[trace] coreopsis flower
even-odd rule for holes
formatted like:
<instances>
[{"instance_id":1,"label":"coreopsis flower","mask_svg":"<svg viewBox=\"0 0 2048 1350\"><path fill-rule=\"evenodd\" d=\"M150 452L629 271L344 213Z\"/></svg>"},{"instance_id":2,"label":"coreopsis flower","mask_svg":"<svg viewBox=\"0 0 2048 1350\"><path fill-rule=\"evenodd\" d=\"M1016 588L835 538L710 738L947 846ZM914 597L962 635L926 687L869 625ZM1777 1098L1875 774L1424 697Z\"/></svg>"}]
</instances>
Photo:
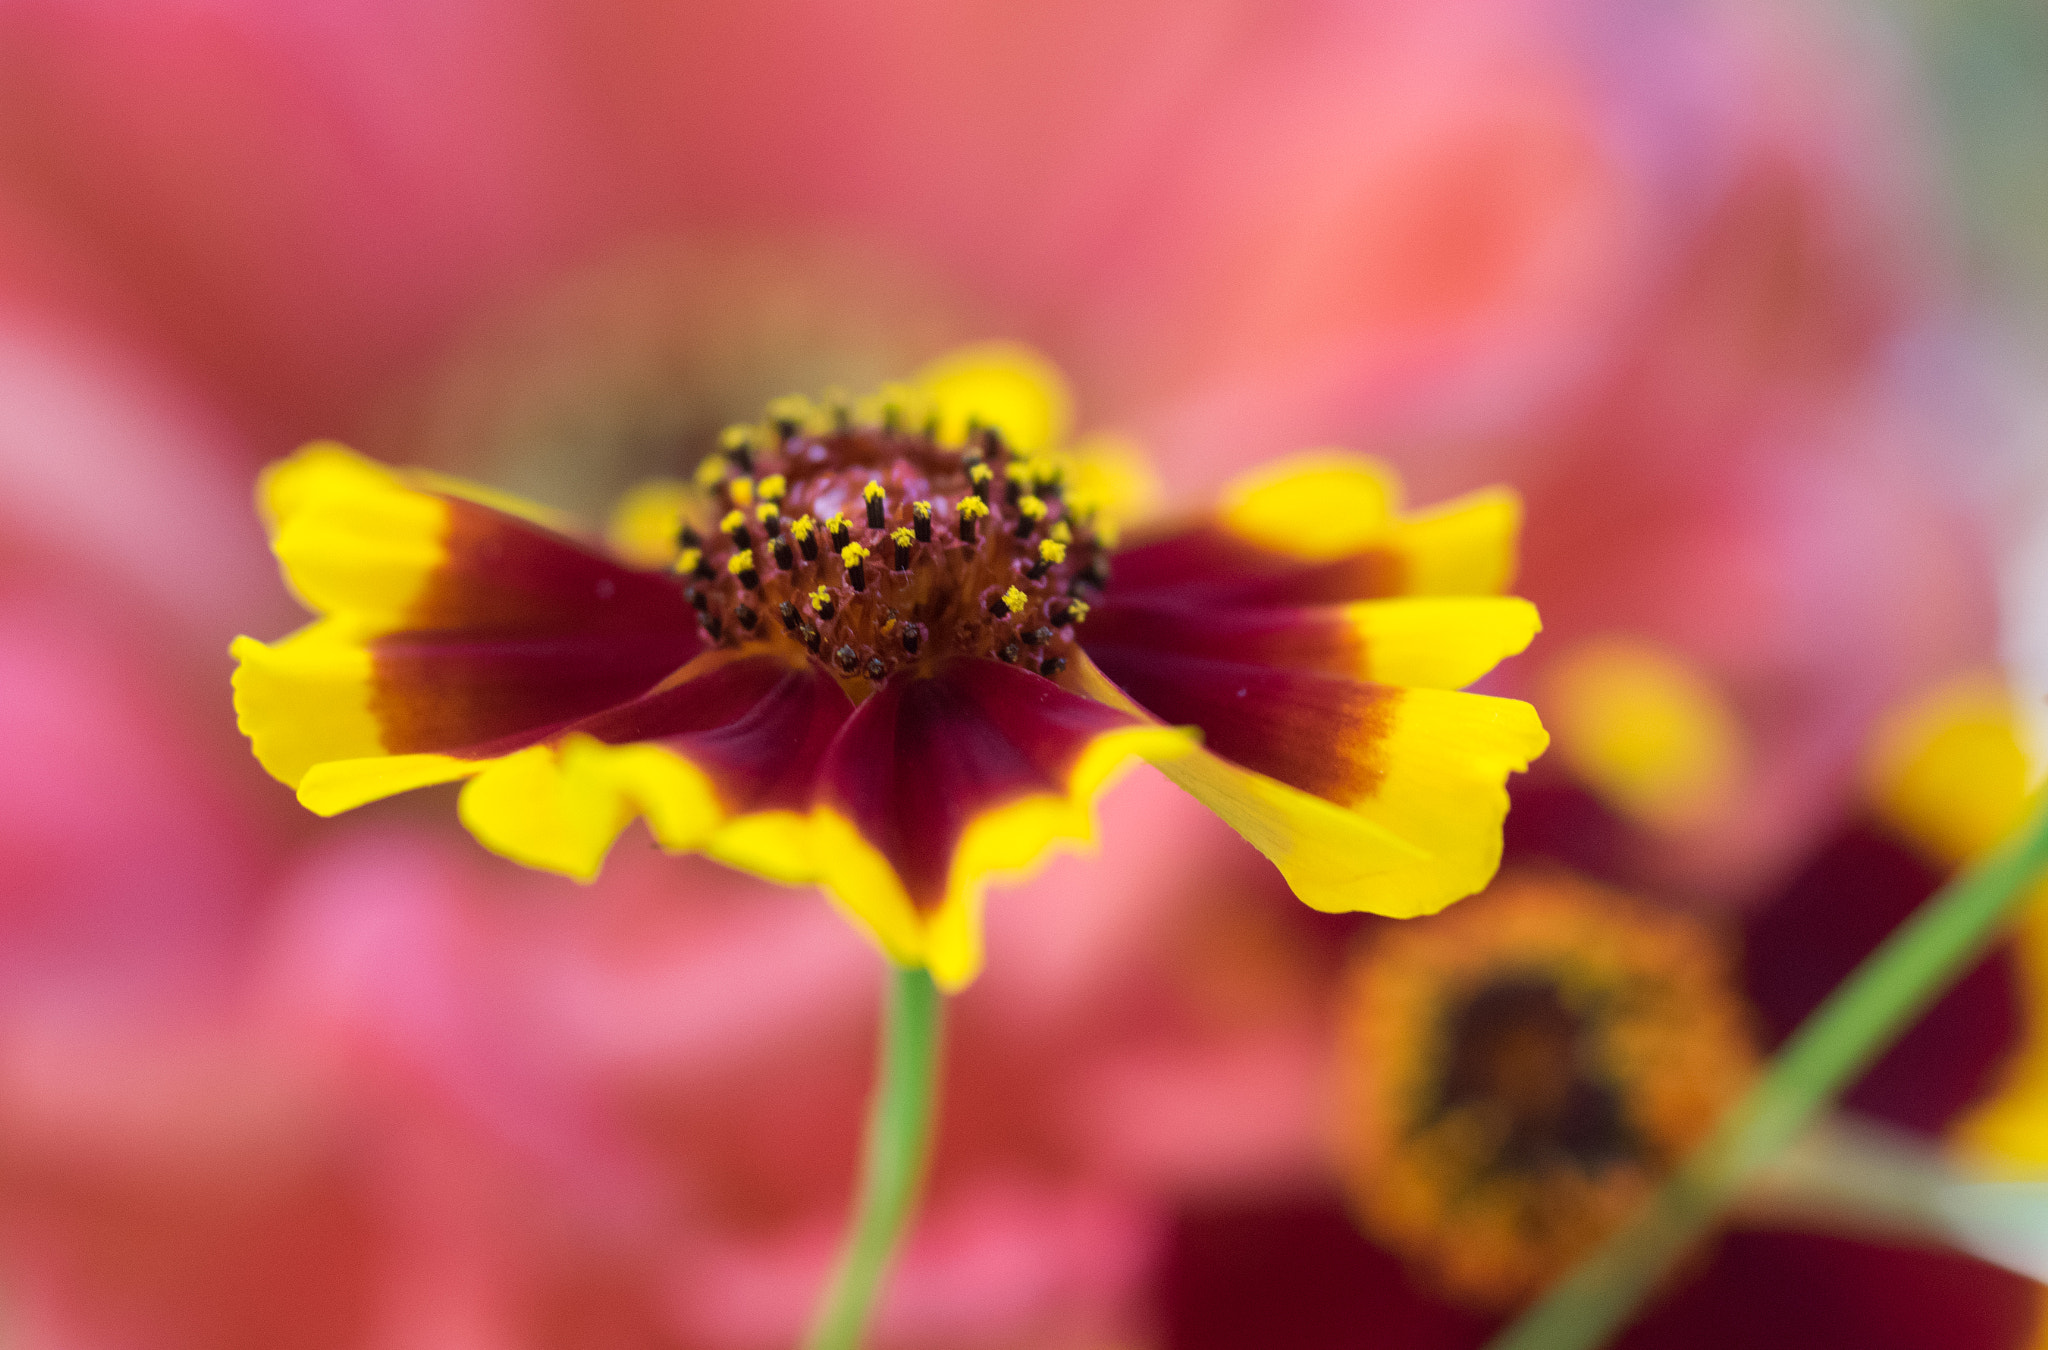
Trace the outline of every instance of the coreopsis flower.
<instances>
[{"instance_id":1,"label":"coreopsis flower","mask_svg":"<svg viewBox=\"0 0 2048 1350\"><path fill-rule=\"evenodd\" d=\"M1187 1216L1167 1261L1163 1292L1172 1347L1227 1346L1280 1319L1292 1344L1339 1344L1344 1329L1373 1324L1397 1344L1474 1349L1634 1214L1748 1085L1758 1056L1778 1046L1941 881L1941 869L1987 846L2018 816L2025 777L2007 702L1980 681L1949 688L1893 719L1880 735L1870 774L1870 803L1738 922L1651 901L1561 865L1636 871L1624 822L1554 802L1518 821L1503 881L1430 925L1369 930L1352 950L1342 988L1333 1153L1346 1207L1304 1201ZM2038 1285L1994 1264L1998 1251L1943 1250L1840 1211L1764 1190L1647 1306L1618 1344L1630 1347L1817 1344L2019 1346L2033 1343L2043 1306ZM2038 982L2031 930L2019 954L1997 950L1934 1005L1842 1096L1833 1130L1870 1133L1932 1168L1937 1146L1961 1144L1983 1158L2038 1165L2043 1017L2018 997ZM1572 760L1609 802L1680 802L1675 784L1711 782L1697 770L1709 729L1677 727L1715 709L1676 692L1678 668L1633 649L1598 682L1608 693L1628 691L1638 734L1595 737ZM1236 1297L1206 1294L1223 1262L1237 1271ZM1683 749L1652 772L1649 748Z\"/></svg>"},{"instance_id":2,"label":"coreopsis flower","mask_svg":"<svg viewBox=\"0 0 2048 1350\"><path fill-rule=\"evenodd\" d=\"M1339 1151L1362 1226L1453 1300L1484 1309L1513 1309L1543 1291L1638 1211L1748 1085L1757 1065L1744 1006L1734 989L1729 954L1696 921L1562 875L1514 878L1437 924L1388 932L1355 965L1345 1011Z\"/></svg>"},{"instance_id":3,"label":"coreopsis flower","mask_svg":"<svg viewBox=\"0 0 2048 1350\"><path fill-rule=\"evenodd\" d=\"M537 509L429 475L394 472L333 445L312 446L266 473L259 494L287 578L320 619L276 645L237 640L236 710L259 760L325 815L412 788L464 779L460 816L486 846L522 862L586 879L635 816L670 850L696 850L778 881L821 883L890 956L957 988L981 965L980 900L986 877L1028 868L1054 841L1090 835L1090 802L1131 757L1152 760L1264 851L1311 906L1402 915L1427 914L1485 885L1498 864L1506 777L1544 749L1545 734L1528 704L1456 691L1529 643L1539 625L1532 605L1496 594L1510 576L1517 510L1511 495L1487 491L1416 516L1398 512L1393 481L1367 460L1318 455L1244 479L1212 515L1155 529L1121 549L1106 509L1115 461L1043 443L1063 396L1029 354L997 348L941 362L925 381L853 407L780 401L759 425L735 427L679 507L668 565L638 568L562 531Z\"/></svg>"}]
</instances>

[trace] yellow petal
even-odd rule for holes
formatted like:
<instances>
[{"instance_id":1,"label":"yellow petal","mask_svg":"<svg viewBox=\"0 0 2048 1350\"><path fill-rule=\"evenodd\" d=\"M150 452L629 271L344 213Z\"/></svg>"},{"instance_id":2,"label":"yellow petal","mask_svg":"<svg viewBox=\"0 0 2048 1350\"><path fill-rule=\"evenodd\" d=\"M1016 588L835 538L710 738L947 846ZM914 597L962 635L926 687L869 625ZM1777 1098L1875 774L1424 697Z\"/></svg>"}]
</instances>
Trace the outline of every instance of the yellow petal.
<instances>
[{"instance_id":1,"label":"yellow petal","mask_svg":"<svg viewBox=\"0 0 2048 1350\"><path fill-rule=\"evenodd\" d=\"M678 553L678 532L692 506L703 501L703 494L683 480L657 479L637 484L622 497L607 527L607 541L618 557L634 567L652 568L668 565Z\"/></svg>"},{"instance_id":2,"label":"yellow petal","mask_svg":"<svg viewBox=\"0 0 2048 1350\"><path fill-rule=\"evenodd\" d=\"M450 782L477 774L489 761L468 760L446 755L423 753L321 762L306 772L298 787L298 799L306 808L322 816L331 816L371 802L419 788Z\"/></svg>"},{"instance_id":3,"label":"yellow petal","mask_svg":"<svg viewBox=\"0 0 2048 1350\"><path fill-rule=\"evenodd\" d=\"M1457 689L1476 681L1504 659L1524 651L1542 627L1535 605L1517 597L1457 596L1405 598L1359 602L1346 606L1346 616L1361 640L1364 655L1359 677L1383 684L1440 689Z\"/></svg>"},{"instance_id":4,"label":"yellow petal","mask_svg":"<svg viewBox=\"0 0 2048 1350\"><path fill-rule=\"evenodd\" d=\"M520 863L587 881L595 877L613 841L636 816L645 815L656 841L673 852L698 848L722 818L716 795L706 775L675 752L654 744L611 745L574 733L558 743L535 745L490 762L467 783L458 806L464 826L487 848Z\"/></svg>"},{"instance_id":5,"label":"yellow petal","mask_svg":"<svg viewBox=\"0 0 2048 1350\"><path fill-rule=\"evenodd\" d=\"M1241 476L1225 488L1218 513L1223 525L1236 535L1263 548L1312 562L1325 562L1355 554L1383 539L1399 506L1399 480L1388 467L1368 457L1340 451L1314 451L1280 459Z\"/></svg>"},{"instance_id":6,"label":"yellow petal","mask_svg":"<svg viewBox=\"0 0 2048 1350\"><path fill-rule=\"evenodd\" d=\"M1532 707L1520 701L1431 689L1402 689L1374 726L1373 753L1378 771L1358 801L1332 802L1202 750L1161 766L1162 772L1213 811L1276 864L1300 900L1332 913L1362 910L1401 918L1431 913L1486 886L1499 866L1508 773L1521 771L1546 748L1549 739ZM1085 660L1075 672L1088 692L1117 707L1143 712Z\"/></svg>"},{"instance_id":7,"label":"yellow petal","mask_svg":"<svg viewBox=\"0 0 2048 1350\"><path fill-rule=\"evenodd\" d=\"M1162 495L1161 482L1147 455L1134 440L1102 432L1085 438L1059 459L1066 476L1065 496L1077 513L1095 513L1095 530L1107 545L1114 548L1118 529L1143 521L1155 512Z\"/></svg>"},{"instance_id":8,"label":"yellow petal","mask_svg":"<svg viewBox=\"0 0 2048 1350\"><path fill-rule=\"evenodd\" d=\"M1865 789L1879 817L1940 864L1954 866L1985 851L2021 822L2030 774L2010 691L1996 674L1978 673L1947 682L1889 715L1877 731L1865 768Z\"/></svg>"},{"instance_id":9,"label":"yellow petal","mask_svg":"<svg viewBox=\"0 0 2048 1350\"><path fill-rule=\"evenodd\" d=\"M238 664L232 678L237 723L263 767L279 780L296 789L312 766L330 760L353 760L385 753L379 727L370 710L373 660L356 630L345 621L326 618L272 645L244 636L236 638L229 651Z\"/></svg>"},{"instance_id":10,"label":"yellow petal","mask_svg":"<svg viewBox=\"0 0 2048 1350\"><path fill-rule=\"evenodd\" d=\"M318 442L267 468L258 480L259 508L272 532L272 545L291 589L314 613L355 615L366 629L395 627L424 590L436 569L446 560L447 507L436 498L409 485L399 474L335 444Z\"/></svg>"},{"instance_id":11,"label":"yellow petal","mask_svg":"<svg viewBox=\"0 0 2048 1350\"><path fill-rule=\"evenodd\" d=\"M1039 453L1063 444L1071 422L1071 398L1063 377L1052 363L1030 347L1015 342L987 342L964 347L939 357L921 370L914 381L938 410L941 440L955 444L963 440L970 421L997 428L1013 448L1027 454Z\"/></svg>"},{"instance_id":12,"label":"yellow petal","mask_svg":"<svg viewBox=\"0 0 2048 1350\"><path fill-rule=\"evenodd\" d=\"M1674 653L1637 638L1614 636L1582 642L1553 661L1543 679L1544 704L1562 756L1575 775L1615 811L1652 830L1679 830L1712 821L1737 800L1745 773L1746 743L1740 719L1716 685Z\"/></svg>"},{"instance_id":13,"label":"yellow petal","mask_svg":"<svg viewBox=\"0 0 2048 1350\"><path fill-rule=\"evenodd\" d=\"M1140 759L1163 765L1192 753L1197 739L1189 730L1148 725L1122 728L1096 736L1076 760L1062 792L1033 794L1004 804L969 822L954 850L943 900L928 913L920 914L888 861L842 815L824 808L813 815L810 845L818 867L807 879L822 884L837 906L897 964L926 966L941 988L954 992L971 982L983 966L982 915L986 886L992 880L1010 884L1034 874L1057 849L1093 849L1097 836L1095 802L1117 777Z\"/></svg>"},{"instance_id":14,"label":"yellow petal","mask_svg":"<svg viewBox=\"0 0 2048 1350\"><path fill-rule=\"evenodd\" d=\"M1503 593L1515 580L1522 509L1520 496L1510 488L1496 486L1482 489L1400 519L1388 529L1382 542L1405 558L1405 595L1487 595Z\"/></svg>"}]
</instances>

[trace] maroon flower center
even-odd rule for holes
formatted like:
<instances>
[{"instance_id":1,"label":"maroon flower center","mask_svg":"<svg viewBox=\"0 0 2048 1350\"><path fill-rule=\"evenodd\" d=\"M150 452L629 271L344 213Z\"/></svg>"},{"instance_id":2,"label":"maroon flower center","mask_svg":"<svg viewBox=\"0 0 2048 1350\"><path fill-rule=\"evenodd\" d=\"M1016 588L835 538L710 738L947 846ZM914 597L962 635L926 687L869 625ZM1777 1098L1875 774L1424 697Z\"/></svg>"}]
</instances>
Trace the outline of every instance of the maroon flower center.
<instances>
[{"instance_id":1,"label":"maroon flower center","mask_svg":"<svg viewBox=\"0 0 2048 1350\"><path fill-rule=\"evenodd\" d=\"M677 569L706 636L718 646L794 645L844 680L878 684L896 670L925 667L956 656L992 657L1054 677L1066 667L1090 595L1108 582L1108 555L1087 519L1065 500L1057 466L1017 456L993 431L977 431L960 450L894 426L845 426L818 436L783 422L766 434L737 438L718 463L704 519L684 526Z\"/></svg>"}]
</instances>

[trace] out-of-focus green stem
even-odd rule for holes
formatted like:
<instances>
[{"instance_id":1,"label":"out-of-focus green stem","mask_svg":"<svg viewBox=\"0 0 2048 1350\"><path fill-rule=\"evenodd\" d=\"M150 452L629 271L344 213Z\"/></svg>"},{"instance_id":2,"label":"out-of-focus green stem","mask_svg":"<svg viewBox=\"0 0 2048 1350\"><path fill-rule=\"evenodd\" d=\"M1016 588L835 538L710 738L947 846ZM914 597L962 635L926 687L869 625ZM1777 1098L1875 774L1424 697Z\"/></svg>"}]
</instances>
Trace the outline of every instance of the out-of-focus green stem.
<instances>
[{"instance_id":1,"label":"out-of-focus green stem","mask_svg":"<svg viewBox=\"0 0 2048 1350\"><path fill-rule=\"evenodd\" d=\"M1622 1328L1683 1254L1707 1231L1747 1178L1788 1144L1978 958L2003 924L2025 901L2048 859L2048 794L2036 799L2026 824L1989 855L1949 883L1866 959L1798 1029L1754 1088L1672 1178L1644 1214L1617 1234L1493 1341L1488 1350L1593 1350Z\"/></svg>"},{"instance_id":2,"label":"out-of-focus green stem","mask_svg":"<svg viewBox=\"0 0 2048 1350\"><path fill-rule=\"evenodd\" d=\"M858 1350L899 1241L913 1210L923 1176L932 1130L943 1017L943 999L925 969L896 970L883 1020L878 1081L872 1099L857 1198L845 1247L805 1342L806 1350Z\"/></svg>"}]
</instances>

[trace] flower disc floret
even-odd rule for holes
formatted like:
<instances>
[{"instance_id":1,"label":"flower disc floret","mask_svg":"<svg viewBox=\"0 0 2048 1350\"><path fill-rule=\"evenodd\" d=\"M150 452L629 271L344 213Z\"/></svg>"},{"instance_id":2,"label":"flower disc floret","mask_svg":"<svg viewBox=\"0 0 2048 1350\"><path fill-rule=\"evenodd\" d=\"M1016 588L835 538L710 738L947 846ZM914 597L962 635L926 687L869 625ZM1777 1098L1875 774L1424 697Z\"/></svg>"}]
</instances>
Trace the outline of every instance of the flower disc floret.
<instances>
[{"instance_id":1,"label":"flower disc floret","mask_svg":"<svg viewBox=\"0 0 2048 1350\"><path fill-rule=\"evenodd\" d=\"M943 446L921 431L857 425L817 432L766 427L744 438L744 461L728 456L724 473L705 476L707 498L687 525L694 535L711 522L701 553L715 575L699 614L703 633L722 649L794 651L848 683L855 698L901 669L928 669L960 657L1003 659L1003 652L1035 647L1031 669L1064 670L1074 657L1075 627L1088 613L1074 599L1100 589L1107 552L1084 519L1063 501L1027 490L1047 484L1045 465L1019 460L998 433L983 428L964 446ZM757 568L755 542L732 488L743 483L742 495L766 497L758 518L796 516L788 532L800 546L811 538L811 519L824 518L835 548L829 556L793 549L787 567ZM784 603L796 605L818 631L823 654L814 656L800 630L734 623L738 605L775 611ZM931 508L933 499L958 502L952 522ZM1031 540L1049 522L1061 530L1061 539Z\"/></svg>"}]
</instances>

